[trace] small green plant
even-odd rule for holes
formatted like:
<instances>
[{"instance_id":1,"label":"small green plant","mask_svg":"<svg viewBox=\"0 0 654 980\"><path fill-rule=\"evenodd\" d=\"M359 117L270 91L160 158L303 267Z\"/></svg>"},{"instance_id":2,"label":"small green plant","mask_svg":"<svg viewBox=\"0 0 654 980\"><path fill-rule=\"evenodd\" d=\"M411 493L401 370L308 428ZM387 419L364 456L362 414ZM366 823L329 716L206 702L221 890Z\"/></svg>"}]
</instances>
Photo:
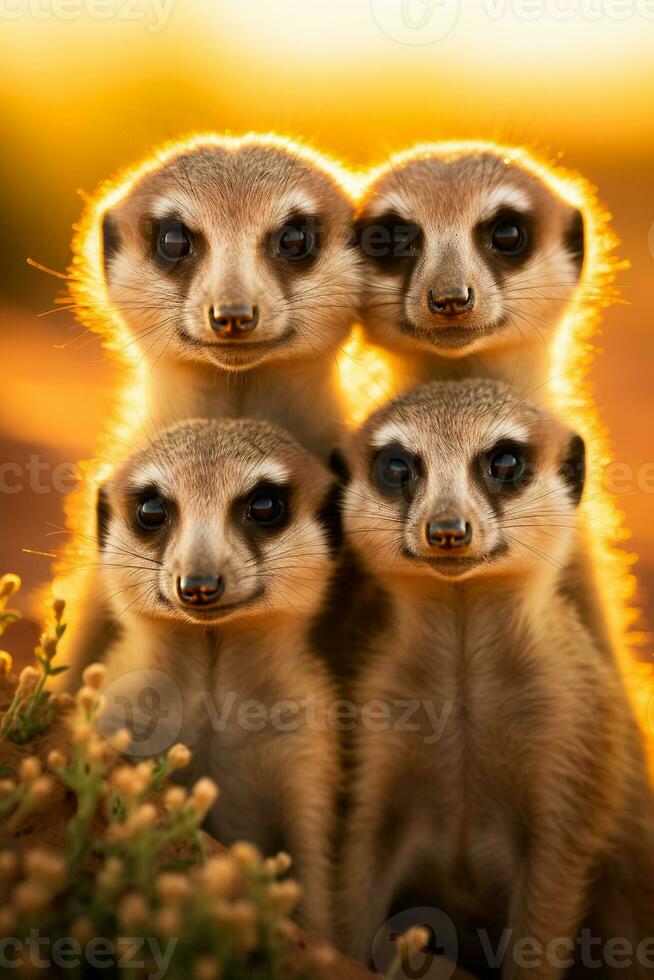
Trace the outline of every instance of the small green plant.
<instances>
[{"instance_id":1,"label":"small green plant","mask_svg":"<svg viewBox=\"0 0 654 980\"><path fill-rule=\"evenodd\" d=\"M58 650L58 646L66 628L63 619L65 604L62 600L54 600L52 607L52 622L48 630L42 634L34 652L38 668L27 666L21 673L14 696L0 723L0 741L6 738L18 744L25 744L47 730L54 718L60 701L52 696L47 689L48 680L66 670L66 666L55 666L53 662ZM17 611L6 608L8 600L21 586L20 578L14 575L5 575L0 581L0 635L21 616ZM10 673L12 662L10 654L4 651L0 655L0 667L6 675Z\"/></svg>"},{"instance_id":2,"label":"small green plant","mask_svg":"<svg viewBox=\"0 0 654 980\"><path fill-rule=\"evenodd\" d=\"M102 705L101 685L105 669L95 664L84 673L84 687L77 693L70 755L55 749L48 754L48 766L76 797L75 811L68 822L66 844L61 853L40 847L23 850L10 846L0 853L0 928L21 943L37 928L45 958L63 940L75 942L80 958L97 937L107 937L115 970L119 960L130 964L129 942L147 948L153 958L152 972L164 957L168 961L165 976L175 980L189 977L261 980L308 974L288 971L295 928L288 917L297 902L298 888L294 881L280 880L291 864L286 854L265 861L253 846L244 842L206 859L199 827L219 792L210 779L202 779L190 790L166 783L170 775L190 762L190 752L182 745L174 746L163 759L132 765L119 759L119 749L128 747L129 733L118 731L110 746L98 733L94 718ZM0 786L2 831L18 829L28 810L52 790L53 779L43 775L39 761L31 755L22 761L17 780L3 780Z\"/></svg>"},{"instance_id":3,"label":"small green plant","mask_svg":"<svg viewBox=\"0 0 654 980\"><path fill-rule=\"evenodd\" d=\"M75 698L49 694L47 680L63 669L52 664L64 631L62 601L53 604L53 626L44 633L36 650L37 668L24 668L0 726L0 741L6 740L0 783L0 935L12 937L17 962L29 972L34 934L38 935L41 964L47 963L49 977L84 977L93 971L101 941L103 977L164 976L170 980L299 980L313 975L313 966L325 967L335 954L319 945L297 961L297 928L289 918L298 900L298 885L285 877L291 861L284 853L265 860L251 843L237 843L227 851L207 842L200 829L206 814L219 793L211 779L200 779L190 791L169 781L176 771L188 765L191 753L182 744L172 747L164 758L132 764L121 757L131 739L126 729L113 734L109 744L98 731L97 716L102 709L105 668L97 663L87 668ZM44 759L37 754L45 743L37 740L30 755L21 747L47 732L63 703L69 706L66 723L57 729L62 748L51 748ZM0 578L0 633L19 617L6 603L21 585L16 576ZM40 830L54 825L66 830L57 846L39 841ZM0 658L0 670L8 680L12 665L9 653ZM74 953L75 967L62 963L61 946Z\"/></svg>"}]
</instances>

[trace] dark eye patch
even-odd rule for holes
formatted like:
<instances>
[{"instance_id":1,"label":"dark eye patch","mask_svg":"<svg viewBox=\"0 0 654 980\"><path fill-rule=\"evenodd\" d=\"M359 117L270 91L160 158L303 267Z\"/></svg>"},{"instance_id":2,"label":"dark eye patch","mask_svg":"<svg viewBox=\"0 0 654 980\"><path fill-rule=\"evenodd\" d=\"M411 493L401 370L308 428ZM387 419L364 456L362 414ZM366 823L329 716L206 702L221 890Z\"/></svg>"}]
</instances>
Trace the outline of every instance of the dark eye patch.
<instances>
[{"instance_id":1,"label":"dark eye patch","mask_svg":"<svg viewBox=\"0 0 654 980\"><path fill-rule=\"evenodd\" d=\"M420 226L394 212L388 212L378 217L361 219L354 225L360 251L379 266L389 271L401 270L409 260L415 259L422 249L423 234Z\"/></svg>"},{"instance_id":2,"label":"dark eye patch","mask_svg":"<svg viewBox=\"0 0 654 980\"><path fill-rule=\"evenodd\" d=\"M374 486L381 495L391 498L402 497L409 500L413 498L417 482L422 474L422 463L419 457L399 444L390 444L375 453L372 460L371 477Z\"/></svg>"},{"instance_id":3,"label":"dark eye patch","mask_svg":"<svg viewBox=\"0 0 654 980\"><path fill-rule=\"evenodd\" d=\"M102 222L102 252L105 275L107 275L109 263L119 250L120 246L120 238L116 221L111 214L105 212Z\"/></svg>"},{"instance_id":4,"label":"dark eye patch","mask_svg":"<svg viewBox=\"0 0 654 980\"><path fill-rule=\"evenodd\" d=\"M535 470L535 456L531 447L512 441L503 441L478 456L475 468L486 491L493 497L508 493L515 493L525 489L533 477Z\"/></svg>"},{"instance_id":5,"label":"dark eye patch","mask_svg":"<svg viewBox=\"0 0 654 980\"><path fill-rule=\"evenodd\" d=\"M170 526L176 515L176 505L154 485L140 488L132 488L128 493L127 505L128 509L128 517L135 532L142 537L147 537Z\"/></svg>"},{"instance_id":6,"label":"dark eye patch","mask_svg":"<svg viewBox=\"0 0 654 980\"><path fill-rule=\"evenodd\" d=\"M109 530L111 518L111 508L109 502L107 490L104 486L99 486L96 503L96 535L99 549L103 550L105 546Z\"/></svg>"},{"instance_id":7,"label":"dark eye patch","mask_svg":"<svg viewBox=\"0 0 654 980\"><path fill-rule=\"evenodd\" d=\"M501 208L489 219L480 224L475 230L476 244L492 268L504 268L523 264L533 252L535 243L536 223L533 215L512 209Z\"/></svg>"},{"instance_id":8,"label":"dark eye patch","mask_svg":"<svg viewBox=\"0 0 654 980\"><path fill-rule=\"evenodd\" d=\"M317 518L325 531L331 555L335 557L341 547L343 538L342 521L342 501L344 488L343 483L338 482L331 486L323 501L317 514Z\"/></svg>"},{"instance_id":9,"label":"dark eye patch","mask_svg":"<svg viewBox=\"0 0 654 980\"><path fill-rule=\"evenodd\" d=\"M162 497L158 496L140 501L137 505L136 510L136 519L140 529L148 532L160 529L168 523L169 517L165 501Z\"/></svg>"},{"instance_id":10,"label":"dark eye patch","mask_svg":"<svg viewBox=\"0 0 654 980\"><path fill-rule=\"evenodd\" d=\"M291 519L291 494L289 486L268 481L261 481L247 494L237 500L235 506L240 516L240 520L244 528L258 534L269 534L280 530L287 526Z\"/></svg>"},{"instance_id":11,"label":"dark eye patch","mask_svg":"<svg viewBox=\"0 0 654 980\"><path fill-rule=\"evenodd\" d=\"M153 243L154 249L153 257L156 263L166 271L170 271L193 253L194 245L193 234L183 222L175 218L161 220L156 229Z\"/></svg>"},{"instance_id":12,"label":"dark eye patch","mask_svg":"<svg viewBox=\"0 0 654 980\"><path fill-rule=\"evenodd\" d=\"M570 490L573 502L577 506L581 501L584 489L586 476L586 449L584 441L580 436L574 435L571 439L563 462L560 471L562 477Z\"/></svg>"},{"instance_id":13,"label":"dark eye patch","mask_svg":"<svg viewBox=\"0 0 654 980\"><path fill-rule=\"evenodd\" d=\"M569 222L565 232L564 242L564 246L574 260L579 274L583 266L585 254L585 237L583 216L579 210L575 210Z\"/></svg>"},{"instance_id":14,"label":"dark eye patch","mask_svg":"<svg viewBox=\"0 0 654 980\"><path fill-rule=\"evenodd\" d=\"M278 265L285 269L287 274L293 274L294 269L298 272L303 271L318 258L324 246L324 219L318 215L295 214L287 218L284 223L270 233L268 243L268 250Z\"/></svg>"},{"instance_id":15,"label":"dark eye patch","mask_svg":"<svg viewBox=\"0 0 654 980\"><path fill-rule=\"evenodd\" d=\"M145 216L139 220L138 227L146 249L151 259L161 271L169 273L178 272L200 253L202 240L201 235L188 227L185 221L174 215L161 218Z\"/></svg>"}]
</instances>

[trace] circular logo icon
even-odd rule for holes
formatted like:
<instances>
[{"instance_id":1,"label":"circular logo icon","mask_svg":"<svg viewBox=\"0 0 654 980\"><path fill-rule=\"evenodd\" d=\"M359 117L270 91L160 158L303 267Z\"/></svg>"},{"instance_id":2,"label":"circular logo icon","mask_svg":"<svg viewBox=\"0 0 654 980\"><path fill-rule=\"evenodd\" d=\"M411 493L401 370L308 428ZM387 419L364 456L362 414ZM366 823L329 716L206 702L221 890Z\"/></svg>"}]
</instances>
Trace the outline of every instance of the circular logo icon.
<instances>
[{"instance_id":1,"label":"circular logo icon","mask_svg":"<svg viewBox=\"0 0 654 980\"><path fill-rule=\"evenodd\" d=\"M151 757L164 753L178 740L183 720L183 706L179 687L171 675L157 669L138 669L124 674L107 685L102 692L106 704L98 720L98 728L105 739L111 744L113 735L120 729L126 729L133 735L128 751L129 756Z\"/></svg>"},{"instance_id":2,"label":"circular logo icon","mask_svg":"<svg viewBox=\"0 0 654 980\"><path fill-rule=\"evenodd\" d=\"M459 946L456 930L450 917L439 909L429 908L414 908L399 912L383 924L372 942L372 960L377 970L383 975L395 966L394 976L401 980L449 980L456 969ZM429 935L429 943L426 949L415 949L406 937L406 931L415 926L422 926Z\"/></svg>"},{"instance_id":3,"label":"circular logo icon","mask_svg":"<svg viewBox=\"0 0 654 980\"><path fill-rule=\"evenodd\" d=\"M417 45L431 44L445 37L455 26L459 10L459 0L371 0L371 9L372 15L379 28L390 38L404 44Z\"/></svg>"},{"instance_id":4,"label":"circular logo icon","mask_svg":"<svg viewBox=\"0 0 654 980\"><path fill-rule=\"evenodd\" d=\"M448 980L455 972L458 955L458 938L454 924L447 914L438 909L429 907L417 907L400 912L387 921L378 931L372 944L372 960L379 973L384 975L395 965L394 976L401 980ZM410 944L405 934L411 927L422 926L427 930L430 938L427 948L418 950Z\"/></svg>"}]
</instances>

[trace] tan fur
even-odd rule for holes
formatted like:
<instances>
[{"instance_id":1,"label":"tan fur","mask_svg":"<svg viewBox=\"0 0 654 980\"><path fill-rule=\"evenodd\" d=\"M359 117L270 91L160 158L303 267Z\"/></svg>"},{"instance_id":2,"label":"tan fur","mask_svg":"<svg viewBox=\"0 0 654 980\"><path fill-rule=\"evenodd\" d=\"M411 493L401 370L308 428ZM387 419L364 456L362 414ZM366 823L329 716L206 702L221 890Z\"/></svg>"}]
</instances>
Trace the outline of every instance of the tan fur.
<instances>
[{"instance_id":1,"label":"tan fur","mask_svg":"<svg viewBox=\"0 0 654 980\"><path fill-rule=\"evenodd\" d=\"M527 969L513 963L512 948L526 936L546 946L553 938L574 939L586 916L605 939L623 936L636 944L654 932L654 811L639 737L615 664L600 655L562 588L561 573L577 543L575 502L560 472L572 436L562 424L492 381L427 384L375 413L354 439L348 457L352 475L344 499L345 532L353 551L385 591L384 627L359 654L361 665L350 692L360 712L371 702L388 705L390 723L383 727L359 724L353 743L352 805L342 870L343 931L348 949L365 958L376 933L399 896L443 909L454 920L464 954L475 927L512 930L501 977L558 980L564 972L551 963ZM485 487L479 455L517 434L536 453L535 475L521 492L504 491L499 507ZM421 475L410 496L383 497L372 481L374 453L388 442L398 443L421 458ZM463 556L480 561L456 575L457 556L437 562L424 534L428 520L452 514L472 523L473 537ZM399 725L407 701L417 705L409 731ZM646 968L612 972L607 966L601 976L645 977Z\"/></svg>"},{"instance_id":2,"label":"tan fur","mask_svg":"<svg viewBox=\"0 0 654 980\"><path fill-rule=\"evenodd\" d=\"M362 299L362 315L367 337L394 352L395 383L399 390L430 380L489 376L507 381L519 395L532 391L550 380L550 357L553 334L579 280L579 261L565 248L565 236L575 216L574 209L548 189L535 174L493 152L440 153L436 150L394 160L370 181L360 202L358 217L361 228L374 230L379 219L390 212L422 230L415 257L390 270L371 259L371 248L361 247L367 270ZM497 260L489 246L488 220L506 208L534 218L530 236L534 247L525 261ZM472 287L476 298L471 312L453 322L433 315L427 304L428 290L441 291L457 285ZM448 337L448 327L457 326L460 336ZM374 249L374 236L368 239Z\"/></svg>"},{"instance_id":3,"label":"tan fur","mask_svg":"<svg viewBox=\"0 0 654 980\"><path fill-rule=\"evenodd\" d=\"M581 229L581 215L529 169L499 152L453 152L433 150L394 160L370 181L360 203L358 218L362 229L374 230L379 218L391 212L422 229L417 254L391 273L363 253L367 269L362 298L362 316L368 338L391 351L395 391L401 391L429 380L488 377L506 382L514 394L551 406L550 382L560 380L553 377L552 352L555 335L580 278L582 254L575 254L566 238L573 228ZM580 615L608 656L612 654L613 645L595 572L587 557L588 547L583 545L572 558L567 579ZM497 260L488 246L488 218L506 211L531 216L527 231L533 247L524 261ZM428 306L426 293L464 284L474 289L475 303L470 313L453 321L433 316ZM456 325L457 337L448 341L446 329Z\"/></svg>"},{"instance_id":4,"label":"tan fur","mask_svg":"<svg viewBox=\"0 0 654 980\"><path fill-rule=\"evenodd\" d=\"M326 166L279 144L273 145L250 138L235 146L214 144L181 151L138 181L105 218L118 246L105 261L109 298L131 332L133 345L149 367L148 406L154 425L166 426L188 417L261 417L282 425L313 451L326 456L341 434L344 412L336 370L336 353L349 331L358 302L360 275L357 255L350 242L353 206ZM194 252L171 271L160 268L153 259L150 227L171 214L184 223L193 235ZM314 262L290 263L275 255L271 237L297 214L309 217L320 231ZM224 341L209 327L208 310L213 305L245 303L259 308L259 326L242 341Z\"/></svg>"},{"instance_id":5,"label":"tan fur","mask_svg":"<svg viewBox=\"0 0 654 980\"><path fill-rule=\"evenodd\" d=\"M173 741L183 740L194 753L188 780L207 775L216 779L222 792L208 819L208 829L225 844L247 838L267 853L282 847L291 854L303 891L301 918L308 930L328 935L328 843L331 832L338 761L336 737L323 718L331 697L326 670L312 656L308 635L311 620L321 601L331 562L327 535L317 515L332 480L324 467L283 432L261 421L188 421L166 432L147 450L136 454L113 476L105 491L109 510L108 531L101 554L103 579L121 635L108 654L107 704L100 725L110 732L135 717L132 754L141 754L140 724L149 720L143 692L160 699L165 712L157 738L157 755ZM290 486L289 523L276 531L248 528L241 501L262 478ZM206 610L183 607L177 599L175 582L179 574L223 574L226 588L217 605ZM133 492L144 485L155 486L169 503L170 522L165 531L135 532ZM126 718L125 697L132 707Z\"/></svg>"},{"instance_id":6,"label":"tan fur","mask_svg":"<svg viewBox=\"0 0 654 980\"><path fill-rule=\"evenodd\" d=\"M337 355L351 327L358 301L360 282L359 258L351 242L353 206L326 162L286 145L250 137L237 142L226 140L179 150L142 176L104 215L105 267L108 297L127 328L130 348L145 370L146 390L131 421L131 436L120 433L121 444L145 444L161 429L188 418L261 418L279 424L325 460L344 434L346 406L339 387ZM72 690L86 664L101 656L113 626L101 599L102 589L92 569L78 596L78 620L67 641L67 655L74 668L58 682L61 689ZM289 263L274 255L273 234L298 214L309 218L319 233L314 262ZM193 235L194 252L175 267L164 269L152 258L159 220L173 216L183 222ZM209 324L210 306L245 303L259 308L259 323L243 341L221 341Z\"/></svg>"}]
</instances>

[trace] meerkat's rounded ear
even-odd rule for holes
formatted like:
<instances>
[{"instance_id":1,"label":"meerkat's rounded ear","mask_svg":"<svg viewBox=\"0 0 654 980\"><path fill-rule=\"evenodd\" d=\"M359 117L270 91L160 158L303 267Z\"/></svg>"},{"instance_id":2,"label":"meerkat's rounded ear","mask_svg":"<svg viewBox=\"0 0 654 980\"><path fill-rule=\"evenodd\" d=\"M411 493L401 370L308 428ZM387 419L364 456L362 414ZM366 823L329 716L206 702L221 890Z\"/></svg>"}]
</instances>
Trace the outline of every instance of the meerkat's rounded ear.
<instances>
[{"instance_id":1,"label":"meerkat's rounded ear","mask_svg":"<svg viewBox=\"0 0 654 980\"><path fill-rule=\"evenodd\" d=\"M96 536L99 550L102 551L105 547L108 535L111 512L107 490L104 485L100 485L97 492L96 507Z\"/></svg>"},{"instance_id":2,"label":"meerkat's rounded ear","mask_svg":"<svg viewBox=\"0 0 654 980\"><path fill-rule=\"evenodd\" d=\"M101 228L102 260L105 277L108 275L108 268L111 261L120 248L120 238L118 230L118 226L115 218L110 211L106 211L102 217Z\"/></svg>"},{"instance_id":3,"label":"meerkat's rounded ear","mask_svg":"<svg viewBox=\"0 0 654 980\"><path fill-rule=\"evenodd\" d=\"M567 446L565 458L561 467L561 475L568 487L575 506L579 505L583 494L586 476L586 449L584 441L580 436L575 434L570 440Z\"/></svg>"},{"instance_id":4,"label":"meerkat's rounded ear","mask_svg":"<svg viewBox=\"0 0 654 980\"><path fill-rule=\"evenodd\" d=\"M585 253L585 231L583 215L580 210L575 209L568 220L565 230L564 244L566 249L575 263L578 275L580 275L583 265Z\"/></svg>"}]
</instances>

